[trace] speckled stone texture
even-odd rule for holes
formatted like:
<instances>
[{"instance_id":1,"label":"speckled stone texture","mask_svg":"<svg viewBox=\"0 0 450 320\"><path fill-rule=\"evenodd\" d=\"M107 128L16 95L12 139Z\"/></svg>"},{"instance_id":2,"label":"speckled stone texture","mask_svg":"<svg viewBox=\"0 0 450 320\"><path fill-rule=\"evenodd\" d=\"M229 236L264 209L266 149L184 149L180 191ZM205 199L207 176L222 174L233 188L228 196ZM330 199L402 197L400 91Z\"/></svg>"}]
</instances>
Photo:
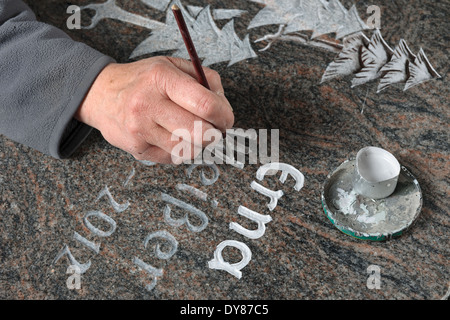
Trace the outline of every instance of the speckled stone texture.
<instances>
[{"instance_id":1,"label":"speckled stone texture","mask_svg":"<svg viewBox=\"0 0 450 320\"><path fill-rule=\"evenodd\" d=\"M242 169L220 164L220 176L213 185L203 186L200 177L202 169L208 177L213 174L210 169L198 167L188 177L187 166L147 166L109 144L95 131L71 159L59 161L0 136L0 299L441 299L449 289L449 134L448 37L450 8L447 1L356 1L360 17L367 20L366 8L374 3L382 8L382 35L392 47L403 37L415 54L421 46L442 79L425 83L403 93L401 86L395 86L376 94L377 81L351 89L351 77L320 84L322 73L337 54L292 42L276 42L268 51L258 52L266 44L252 41L278 30L277 25L246 30L251 19L264 6L250 1L188 1L182 3L203 6L210 3L213 8L246 9L247 13L235 20L235 30L242 39L248 32L258 57L227 67L225 63L211 66L221 73L226 93L235 111L237 128L280 129L280 161L294 166L305 175L305 186L299 193L293 189L294 182L290 177L284 185L275 177L266 177L261 184L273 190L283 190L285 194L271 213L266 206L268 199L249 187L260 165L247 165ZM330 172L360 149L368 145L378 146L388 150L417 177L423 191L424 201L422 212L414 226L399 238L384 242L366 242L352 238L338 231L325 216L320 203L321 186ZM149 35L149 30L113 20L105 20L92 30L67 30L65 23L68 2L56 0L28 1L40 20L63 28L75 39L86 43L122 62L126 62L134 48ZM242 269L242 278L238 279L226 272L207 268L216 248L224 239L244 242L252 252L251 262ZM162 192L189 203L202 210L209 218L207 227L201 232L192 232L185 226L173 227L164 220ZM236 213L240 205L272 217L262 238L251 240L229 229L229 223L234 221L253 229L255 225ZM69 260L66 254L54 264L54 259L66 244L79 263L92 263L81 277L81 290L69 290L66 285ZM110 236L100 237L90 232L83 218L88 211L101 211L116 222L116 229ZM160 229L169 232L178 242L177 252L168 260L158 259L153 251L159 242L163 251L171 249L166 242L151 240L144 249L145 236ZM164 21L165 13L151 9L139 1L117 0L120 7ZM163 271L152 291L145 288L154 279L132 262L135 257ZM202 201L175 188L178 183L185 183L208 193L208 201ZM381 289L369 289L367 268L372 265L380 266ZM130 203L125 211L116 213L106 196L95 200L106 185L116 203ZM74 239L74 231L100 247L98 254ZM228 262L240 261L240 253L228 247L222 254ZM88 219L101 230L108 230L109 225L95 216ZM172 217L178 219L185 215L183 211L172 208ZM90 0L72 0L69 4L86 5ZM134 168L134 175L124 187L125 181ZM200 224L193 215L188 215L193 224ZM345 7L350 8L352 1L342 1ZM209 200L218 201L216 208Z\"/></svg>"}]
</instances>

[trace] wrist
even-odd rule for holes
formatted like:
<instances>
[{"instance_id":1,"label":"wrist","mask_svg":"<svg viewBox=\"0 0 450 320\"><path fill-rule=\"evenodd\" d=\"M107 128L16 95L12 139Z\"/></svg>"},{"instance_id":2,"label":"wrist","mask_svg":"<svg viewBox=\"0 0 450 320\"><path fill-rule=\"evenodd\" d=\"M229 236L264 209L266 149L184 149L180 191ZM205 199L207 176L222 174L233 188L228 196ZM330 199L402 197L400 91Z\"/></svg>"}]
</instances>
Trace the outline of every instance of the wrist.
<instances>
[{"instance_id":1,"label":"wrist","mask_svg":"<svg viewBox=\"0 0 450 320\"><path fill-rule=\"evenodd\" d=\"M73 117L77 120L97 129L99 128L95 120L96 119L95 112L101 105L104 100L103 96L105 93L106 84L111 81L111 70L116 63L110 63L98 74L80 105Z\"/></svg>"}]
</instances>

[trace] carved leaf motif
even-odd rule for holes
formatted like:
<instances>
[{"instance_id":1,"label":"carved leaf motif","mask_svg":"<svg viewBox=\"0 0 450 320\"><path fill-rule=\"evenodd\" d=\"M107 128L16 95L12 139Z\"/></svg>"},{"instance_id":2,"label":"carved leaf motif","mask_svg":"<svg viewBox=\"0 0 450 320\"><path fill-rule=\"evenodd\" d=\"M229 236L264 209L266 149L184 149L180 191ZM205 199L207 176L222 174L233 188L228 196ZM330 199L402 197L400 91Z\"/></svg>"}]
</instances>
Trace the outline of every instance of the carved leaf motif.
<instances>
[{"instance_id":1,"label":"carved leaf motif","mask_svg":"<svg viewBox=\"0 0 450 320\"><path fill-rule=\"evenodd\" d=\"M437 78L442 78L431 65L422 48L420 48L419 52L415 61L409 64L409 69L410 77L407 82L405 86L404 90L407 90L414 86L429 80Z\"/></svg>"},{"instance_id":2,"label":"carved leaf motif","mask_svg":"<svg viewBox=\"0 0 450 320\"><path fill-rule=\"evenodd\" d=\"M361 70L362 66L360 62L360 58L362 47L368 45L369 39L361 32L344 39L344 47L335 60L328 65L322 78L321 83L335 78L349 75L353 74L358 71Z\"/></svg>"},{"instance_id":3,"label":"carved leaf motif","mask_svg":"<svg viewBox=\"0 0 450 320\"><path fill-rule=\"evenodd\" d=\"M216 25L213 20L209 6L207 6L198 14L197 19L193 22L192 27L192 31L190 34L192 39L195 44L202 44L195 47L199 57L206 57L210 54L215 54L217 42L220 32L219 28ZM189 55L184 45L183 44L172 56L189 59Z\"/></svg>"},{"instance_id":4,"label":"carved leaf motif","mask_svg":"<svg viewBox=\"0 0 450 320\"><path fill-rule=\"evenodd\" d=\"M237 17L239 17L248 11L244 10L234 9L216 9L214 10L213 11L213 16L215 20L219 20L230 19Z\"/></svg>"},{"instance_id":5,"label":"carved leaf motif","mask_svg":"<svg viewBox=\"0 0 450 320\"><path fill-rule=\"evenodd\" d=\"M237 45L232 44L231 58L229 63L228 66L249 58L253 58L257 57L256 53L253 50L251 46L249 35L247 34L242 42L240 39L237 43L236 41Z\"/></svg>"},{"instance_id":6,"label":"carved leaf motif","mask_svg":"<svg viewBox=\"0 0 450 320\"><path fill-rule=\"evenodd\" d=\"M213 17L216 20L222 20L226 19L228 20L236 17L240 17L243 14L247 12L248 11L236 9L215 9L212 11ZM188 5L187 8L191 14L192 16L196 16L200 13L199 12L203 10L203 7L197 6L192 6Z\"/></svg>"},{"instance_id":7,"label":"carved leaf motif","mask_svg":"<svg viewBox=\"0 0 450 320\"><path fill-rule=\"evenodd\" d=\"M378 85L377 93L385 89L391 85L397 83L402 83L406 82L409 76L408 68L410 63L414 61L416 57L411 51L407 45L404 39L401 39L398 46L395 49L392 57L390 61L384 66L380 70L384 75L380 80L379 87Z\"/></svg>"},{"instance_id":8,"label":"carved leaf motif","mask_svg":"<svg viewBox=\"0 0 450 320\"><path fill-rule=\"evenodd\" d=\"M316 24L311 37L313 39L319 36L324 34L335 33L343 28L342 23L345 19L348 13L344 6L337 0L331 0L325 5L319 7L318 12L318 23Z\"/></svg>"},{"instance_id":9,"label":"carved leaf motif","mask_svg":"<svg viewBox=\"0 0 450 320\"><path fill-rule=\"evenodd\" d=\"M182 6L179 0L174 0L173 3L177 4L181 9L192 39L196 46L198 55L203 61L204 66L226 61L230 61L229 65L247 59L257 57L251 47L248 36L243 41L235 34L233 20L227 23L222 30L217 27L211 13L210 7L208 6L198 11L194 8L195 18ZM166 17L166 23L161 27L153 30L150 36L140 44L132 53L130 58L134 58L146 54L164 51L174 51L173 56L189 59L189 55L183 41L173 14L169 7Z\"/></svg>"},{"instance_id":10,"label":"carved leaf motif","mask_svg":"<svg viewBox=\"0 0 450 320\"><path fill-rule=\"evenodd\" d=\"M155 9L162 11L164 11L167 7L171 0L141 0L143 3Z\"/></svg>"},{"instance_id":11,"label":"carved leaf motif","mask_svg":"<svg viewBox=\"0 0 450 320\"><path fill-rule=\"evenodd\" d=\"M85 5L80 7L81 10L88 9L94 10L95 14L93 17L90 25L81 27L84 29L91 29L95 27L102 19L113 19L136 25L146 28L151 29L161 27L163 23L139 15L128 12L122 9L116 4L116 0L107 0L106 2L100 3L94 3Z\"/></svg>"},{"instance_id":12,"label":"carved leaf motif","mask_svg":"<svg viewBox=\"0 0 450 320\"><path fill-rule=\"evenodd\" d=\"M231 49L232 43L240 41L240 40L237 36L234 31L234 20L230 20L223 28L219 34L215 45L223 49L218 51L212 56L206 56L205 60L203 61L203 65L207 66L216 63L225 61L229 61L231 57Z\"/></svg>"},{"instance_id":13,"label":"carved leaf motif","mask_svg":"<svg viewBox=\"0 0 450 320\"><path fill-rule=\"evenodd\" d=\"M275 9L275 10L270 7L266 7L257 13L257 14L252 20L247 28L250 29L262 26L274 24L283 24L287 23L287 19L285 18L286 12L278 10Z\"/></svg>"},{"instance_id":14,"label":"carved leaf motif","mask_svg":"<svg viewBox=\"0 0 450 320\"><path fill-rule=\"evenodd\" d=\"M345 16L345 20L341 22L341 26L337 31L336 38L339 39L359 31L370 29L361 19L358 14L358 13L356 8L354 4L350 9Z\"/></svg>"},{"instance_id":15,"label":"carved leaf motif","mask_svg":"<svg viewBox=\"0 0 450 320\"><path fill-rule=\"evenodd\" d=\"M389 61L393 53L393 51L384 40L381 35L380 31L376 29L367 47L362 47L361 62L362 60L363 68L357 73L352 81L352 88L359 85L363 84L375 79L379 78L381 75L380 69Z\"/></svg>"},{"instance_id":16,"label":"carved leaf motif","mask_svg":"<svg viewBox=\"0 0 450 320\"><path fill-rule=\"evenodd\" d=\"M177 50L183 46L184 44L183 40L179 33L178 27L174 16L170 9L166 14L166 21L162 26L153 30L150 37L149 37L142 42L135 48L130 57L132 59L143 55L162 51ZM172 2L177 4L182 12L190 33L192 32L192 26L195 21L178 1Z\"/></svg>"},{"instance_id":17,"label":"carved leaf motif","mask_svg":"<svg viewBox=\"0 0 450 320\"><path fill-rule=\"evenodd\" d=\"M429 80L441 77L432 66L421 48L417 56L413 54L407 45L405 40L401 39L394 51L387 44L382 37L379 30L375 30L369 42L362 32L345 38L343 42L343 48L338 57L328 65L322 77L321 83L337 77L349 75L356 72L355 77L352 81L352 87L362 84L375 79L380 78L380 82L378 86L377 93L396 83L406 83L404 90Z\"/></svg>"},{"instance_id":18,"label":"carved leaf motif","mask_svg":"<svg viewBox=\"0 0 450 320\"><path fill-rule=\"evenodd\" d=\"M283 34L287 34L299 31L312 30L313 32L318 28L326 29L327 28L325 15L327 15L326 8L320 1L314 0L304 0L302 1L297 1L297 3L291 1L290 5L287 9L287 13L284 14L286 21L285 20L286 27ZM319 32L315 32L314 37L320 36Z\"/></svg>"},{"instance_id":19,"label":"carved leaf motif","mask_svg":"<svg viewBox=\"0 0 450 320\"><path fill-rule=\"evenodd\" d=\"M250 0L252 1L266 5L251 21L248 29L266 25L278 24L279 25L286 25L283 34L288 34L300 31L313 31L312 39L324 34L336 33L336 38L339 39L362 30L369 29L367 25L361 20L354 5L348 12L339 0L331 0L327 1L323 0Z\"/></svg>"}]
</instances>

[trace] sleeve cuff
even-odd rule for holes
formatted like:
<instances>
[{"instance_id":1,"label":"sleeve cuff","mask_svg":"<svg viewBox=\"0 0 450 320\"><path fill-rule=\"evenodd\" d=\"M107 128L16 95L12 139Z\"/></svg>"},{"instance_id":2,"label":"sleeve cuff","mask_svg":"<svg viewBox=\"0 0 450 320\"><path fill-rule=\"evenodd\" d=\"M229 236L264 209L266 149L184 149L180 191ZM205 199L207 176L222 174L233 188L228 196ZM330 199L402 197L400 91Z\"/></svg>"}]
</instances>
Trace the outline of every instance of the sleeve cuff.
<instances>
[{"instance_id":1,"label":"sleeve cuff","mask_svg":"<svg viewBox=\"0 0 450 320\"><path fill-rule=\"evenodd\" d=\"M115 62L111 57L106 56L102 56L94 62L82 79L70 99L69 102L56 123L49 141L49 151L51 156L60 159L65 159L71 156L88 136L92 130L91 127L74 119L73 117L89 90L95 80L101 71L109 64Z\"/></svg>"}]
</instances>

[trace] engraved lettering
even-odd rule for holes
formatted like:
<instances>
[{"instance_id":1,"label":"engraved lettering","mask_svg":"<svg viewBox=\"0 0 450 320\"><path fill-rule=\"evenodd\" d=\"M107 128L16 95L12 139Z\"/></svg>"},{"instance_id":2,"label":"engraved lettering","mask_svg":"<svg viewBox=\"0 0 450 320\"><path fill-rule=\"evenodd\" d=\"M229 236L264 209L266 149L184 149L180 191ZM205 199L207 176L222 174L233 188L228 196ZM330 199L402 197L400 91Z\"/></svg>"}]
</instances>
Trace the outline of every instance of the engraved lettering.
<instances>
[{"instance_id":1,"label":"engraved lettering","mask_svg":"<svg viewBox=\"0 0 450 320\"><path fill-rule=\"evenodd\" d=\"M169 205L166 205L164 212L164 217L166 222L170 225L176 227L186 224L187 228L191 231L196 232L200 232L204 230L208 224L208 218L205 213L189 204L182 201L174 198L162 192L161 196L162 200L168 203L176 206L189 212L182 218L178 219L173 219L170 215L171 210ZM188 213L192 214L199 218L201 222L201 224L197 226L191 224L188 218L189 217Z\"/></svg>"},{"instance_id":2,"label":"engraved lettering","mask_svg":"<svg viewBox=\"0 0 450 320\"><path fill-rule=\"evenodd\" d=\"M100 192L95 201L99 201L102 197L106 195L111 205L114 209L115 211L119 213L125 211L129 206L130 205L128 201L126 203L122 204L117 203L112 196L109 190L108 186L104 186L106 187Z\"/></svg>"},{"instance_id":3,"label":"engraved lettering","mask_svg":"<svg viewBox=\"0 0 450 320\"><path fill-rule=\"evenodd\" d=\"M109 236L115 231L116 227L116 223L113 219L102 212L100 211L89 211L85 216L83 219L84 222L86 227L94 234L100 237L107 237ZM88 218L92 216L94 216L99 218L103 220L109 224L111 228L107 231L103 231L92 225L88 219Z\"/></svg>"},{"instance_id":4,"label":"engraved lettering","mask_svg":"<svg viewBox=\"0 0 450 320\"><path fill-rule=\"evenodd\" d=\"M146 285L145 289L149 291L153 290L157 283L157 278L163 276L163 269L158 269L144 262L140 259L136 257L134 257L133 262L135 265L144 270L152 276L153 278L151 283Z\"/></svg>"},{"instance_id":5,"label":"engraved lettering","mask_svg":"<svg viewBox=\"0 0 450 320\"><path fill-rule=\"evenodd\" d=\"M79 234L80 233L74 232L74 234L73 239L76 240L84 245L90 249L97 254L99 253L100 248L100 244L96 244L93 242L88 240L84 237Z\"/></svg>"},{"instance_id":6,"label":"engraved lettering","mask_svg":"<svg viewBox=\"0 0 450 320\"><path fill-rule=\"evenodd\" d=\"M238 211L239 214L251 220L255 221L258 225L258 230L249 230L241 226L240 224L233 222L230 223L230 229L234 230L239 233L251 239L257 239L263 236L265 232L265 225L272 220L271 216L267 215L262 215L243 206L239 206Z\"/></svg>"},{"instance_id":7,"label":"engraved lettering","mask_svg":"<svg viewBox=\"0 0 450 320\"><path fill-rule=\"evenodd\" d=\"M273 211L277 205L278 199L280 199L284 194L284 192L280 190L276 191L276 192L266 188L258 183L254 181L251 184L251 188L260 193L270 198L270 203L267 205L270 211Z\"/></svg>"},{"instance_id":8,"label":"engraved lettering","mask_svg":"<svg viewBox=\"0 0 450 320\"><path fill-rule=\"evenodd\" d=\"M84 273L89 269L91 265L90 259L87 263L83 264L79 263L74 257L70 251L69 247L65 244L64 246L57 255L51 264L55 264L62 256L67 255L69 260L70 264L73 265L77 266L80 270L80 274Z\"/></svg>"},{"instance_id":9,"label":"engraved lettering","mask_svg":"<svg viewBox=\"0 0 450 320\"><path fill-rule=\"evenodd\" d=\"M211 269L215 269L224 270L231 274L239 279L242 277L242 273L240 270L244 268L251 260L251 252L247 245L241 242L233 240L227 240L220 243L217 247L214 253L214 258L208 262L208 267ZM240 262L232 264L224 261L222 254L223 249L228 246L234 247L240 250L242 255L242 259Z\"/></svg>"},{"instance_id":10,"label":"engraved lettering","mask_svg":"<svg viewBox=\"0 0 450 320\"><path fill-rule=\"evenodd\" d=\"M160 238L165 240L169 242L171 246L171 250L169 252L165 252L161 251L160 246L160 244L157 244L155 248L155 255L160 259L168 259L172 257L176 252L178 247L178 243L176 239L168 232L163 230L164 231L159 231L151 233L145 238L144 243L144 247L147 248L148 242L153 239L156 238Z\"/></svg>"},{"instance_id":11,"label":"engraved lettering","mask_svg":"<svg viewBox=\"0 0 450 320\"><path fill-rule=\"evenodd\" d=\"M281 163L270 163L264 165L257 170L256 176L258 180L262 181L267 173L274 170L277 171L281 170L282 172L279 180L284 184L289 174L295 179L296 183L294 187L295 191L300 191L304 185L304 177L302 173L298 170L292 166L287 164Z\"/></svg>"}]
</instances>

